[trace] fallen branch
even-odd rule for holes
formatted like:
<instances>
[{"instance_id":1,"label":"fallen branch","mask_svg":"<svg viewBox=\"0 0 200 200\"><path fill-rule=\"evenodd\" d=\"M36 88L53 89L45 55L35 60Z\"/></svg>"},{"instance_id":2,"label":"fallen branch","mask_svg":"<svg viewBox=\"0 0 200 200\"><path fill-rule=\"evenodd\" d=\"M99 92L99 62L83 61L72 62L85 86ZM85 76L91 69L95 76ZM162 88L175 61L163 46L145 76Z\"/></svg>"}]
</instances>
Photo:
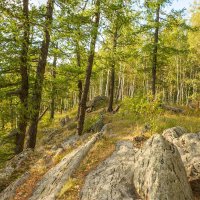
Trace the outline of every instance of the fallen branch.
<instances>
[{"instance_id":1,"label":"fallen branch","mask_svg":"<svg viewBox=\"0 0 200 200\"><path fill-rule=\"evenodd\" d=\"M39 122L48 110L50 108L48 107L47 107L39 117L38 120Z\"/></svg>"}]
</instances>

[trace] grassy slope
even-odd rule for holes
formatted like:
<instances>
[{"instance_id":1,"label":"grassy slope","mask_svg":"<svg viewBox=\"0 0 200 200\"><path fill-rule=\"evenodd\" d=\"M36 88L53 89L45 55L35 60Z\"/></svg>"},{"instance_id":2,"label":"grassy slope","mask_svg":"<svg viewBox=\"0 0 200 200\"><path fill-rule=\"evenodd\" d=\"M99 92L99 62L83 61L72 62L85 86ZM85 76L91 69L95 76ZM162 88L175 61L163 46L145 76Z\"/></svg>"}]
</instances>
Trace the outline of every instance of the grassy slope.
<instances>
[{"instance_id":1,"label":"grassy slope","mask_svg":"<svg viewBox=\"0 0 200 200\"><path fill-rule=\"evenodd\" d=\"M134 109L132 110L127 107L122 106L118 114L112 114L104 113L104 120L105 124L109 124L109 133L96 143L73 176L63 187L59 199L66 200L78 200L79 192L84 182L85 176L101 162L105 159L114 151L115 147L115 143L120 140L130 140L132 141L134 137L140 135L145 123L151 125L151 129L144 134L148 137L155 133L160 133L167 128L175 126L182 126L186 128L190 132L195 132L200 131L200 113L196 111L187 110L186 107L184 114L176 114L155 109L150 112L143 111L137 112L136 113ZM52 141L48 144L43 143L46 136L51 129L60 128L59 119L67 115L71 117L76 117L76 109L71 111L63 114L56 114L55 120L50 122L48 114L43 118L40 124L39 129L37 149L37 158L33 162L37 162L36 169L32 168L33 174L32 179L27 183L23 186L24 191L23 195L28 197L32 191L26 191L26 189L30 188L30 185L34 186L36 182L35 181L39 180L49 167L43 166L45 165L42 160L40 164L40 157L45 154L51 156L50 150L53 145L61 143L68 136L75 133L77 124L73 123L70 130L68 129L64 130L59 137L54 137ZM86 129L95 121L99 118L99 113L103 111L101 108L100 110L87 114L86 121ZM74 148L62 153L59 157L55 159L53 165L59 162L62 158ZM41 156L39 152L42 152ZM31 181L34 184L30 184Z\"/></svg>"}]
</instances>

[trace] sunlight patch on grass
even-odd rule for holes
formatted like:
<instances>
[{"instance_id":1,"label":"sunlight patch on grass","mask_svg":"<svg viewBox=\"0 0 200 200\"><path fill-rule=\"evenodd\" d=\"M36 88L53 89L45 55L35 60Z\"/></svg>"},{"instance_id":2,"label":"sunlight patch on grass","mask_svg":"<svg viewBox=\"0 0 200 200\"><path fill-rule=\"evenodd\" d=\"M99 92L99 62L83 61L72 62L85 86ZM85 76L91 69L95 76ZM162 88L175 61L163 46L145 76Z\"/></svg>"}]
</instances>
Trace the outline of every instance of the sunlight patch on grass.
<instances>
[{"instance_id":1,"label":"sunlight patch on grass","mask_svg":"<svg viewBox=\"0 0 200 200\"><path fill-rule=\"evenodd\" d=\"M74 187L76 186L77 182L78 181L74 178L70 178L67 182L62 188L58 196L58 198L62 197L63 195L64 194L69 190Z\"/></svg>"},{"instance_id":2,"label":"sunlight patch on grass","mask_svg":"<svg viewBox=\"0 0 200 200\"><path fill-rule=\"evenodd\" d=\"M104 160L111 155L115 148L116 139L114 138L110 138L108 139L107 137L103 136L103 138L94 145L86 157L80 165L78 169L73 175L72 179L74 180L74 184L71 185L71 187L67 187L67 190L63 190L62 196L61 196L57 199L62 200L78 200L81 188L83 186L85 178L90 171L94 169Z\"/></svg>"}]
</instances>

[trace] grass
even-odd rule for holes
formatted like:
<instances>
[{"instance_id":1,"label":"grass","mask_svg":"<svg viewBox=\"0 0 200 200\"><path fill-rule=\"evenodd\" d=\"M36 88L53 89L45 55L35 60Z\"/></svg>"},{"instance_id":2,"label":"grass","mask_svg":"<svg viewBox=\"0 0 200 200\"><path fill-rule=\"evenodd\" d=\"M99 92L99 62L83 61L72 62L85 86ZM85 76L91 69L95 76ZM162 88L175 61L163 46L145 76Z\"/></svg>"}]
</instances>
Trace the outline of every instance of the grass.
<instances>
[{"instance_id":1,"label":"grass","mask_svg":"<svg viewBox=\"0 0 200 200\"><path fill-rule=\"evenodd\" d=\"M200 116L182 115L176 115L169 113L165 113L163 116L156 120L157 127L156 129L158 133L159 133L168 128L176 126L181 126L187 129L188 131L189 132L194 133L200 131Z\"/></svg>"},{"instance_id":2,"label":"grass","mask_svg":"<svg viewBox=\"0 0 200 200\"><path fill-rule=\"evenodd\" d=\"M77 179L75 178L70 178L67 182L63 187L61 190L59 196L58 194L58 198L62 197L63 195L74 187L76 187L77 183Z\"/></svg>"}]
</instances>

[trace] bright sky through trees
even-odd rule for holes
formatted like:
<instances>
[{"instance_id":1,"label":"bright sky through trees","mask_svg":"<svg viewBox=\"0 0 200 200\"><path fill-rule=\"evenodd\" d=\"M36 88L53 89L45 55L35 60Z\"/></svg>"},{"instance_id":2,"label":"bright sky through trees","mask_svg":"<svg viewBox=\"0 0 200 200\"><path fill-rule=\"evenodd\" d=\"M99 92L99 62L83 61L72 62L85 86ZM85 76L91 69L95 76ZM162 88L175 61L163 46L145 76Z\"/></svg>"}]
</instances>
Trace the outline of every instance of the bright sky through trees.
<instances>
[{"instance_id":1,"label":"bright sky through trees","mask_svg":"<svg viewBox=\"0 0 200 200\"><path fill-rule=\"evenodd\" d=\"M185 8L188 9L189 7L193 2L193 0L174 0L172 7L175 9L181 9ZM46 3L46 0L31 0L31 2L37 5L39 5L43 3Z\"/></svg>"}]
</instances>

